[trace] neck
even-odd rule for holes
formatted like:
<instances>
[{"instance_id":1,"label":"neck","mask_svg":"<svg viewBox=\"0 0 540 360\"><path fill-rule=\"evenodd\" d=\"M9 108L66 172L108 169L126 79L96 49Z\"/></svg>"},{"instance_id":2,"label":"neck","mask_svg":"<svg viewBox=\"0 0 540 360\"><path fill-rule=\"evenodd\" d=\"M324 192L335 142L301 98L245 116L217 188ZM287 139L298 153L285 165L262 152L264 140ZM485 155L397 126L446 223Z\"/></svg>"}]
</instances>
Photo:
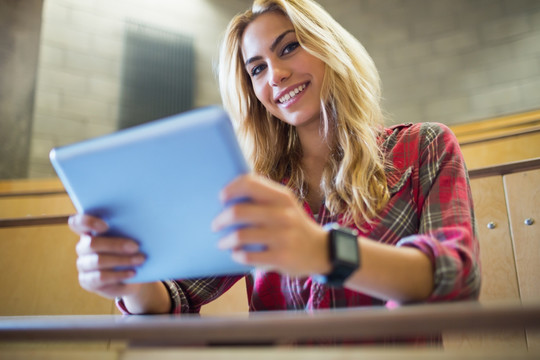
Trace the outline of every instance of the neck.
<instances>
[{"instance_id":1,"label":"neck","mask_svg":"<svg viewBox=\"0 0 540 360\"><path fill-rule=\"evenodd\" d=\"M305 167L304 170L309 172L314 164L319 164L324 168L325 165L330 154L330 145L328 142L329 138L325 138L320 132L319 128L305 129L297 129L299 138L301 144L303 156L302 159L302 165Z\"/></svg>"},{"instance_id":2,"label":"neck","mask_svg":"<svg viewBox=\"0 0 540 360\"><path fill-rule=\"evenodd\" d=\"M328 139L321 135L318 128L310 131L306 129L299 129L298 134L303 153L301 164L308 187L307 201L313 212L317 212L323 200L324 196L320 187L322 176L330 154L330 147L328 143Z\"/></svg>"}]
</instances>

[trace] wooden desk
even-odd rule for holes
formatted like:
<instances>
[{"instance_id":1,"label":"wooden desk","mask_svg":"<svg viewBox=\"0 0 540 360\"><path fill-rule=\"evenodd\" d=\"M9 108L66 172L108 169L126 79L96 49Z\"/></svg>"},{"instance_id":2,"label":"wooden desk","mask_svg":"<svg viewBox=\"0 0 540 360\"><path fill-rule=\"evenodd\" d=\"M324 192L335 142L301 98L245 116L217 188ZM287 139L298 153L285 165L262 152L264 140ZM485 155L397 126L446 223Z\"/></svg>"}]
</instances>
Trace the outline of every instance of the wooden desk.
<instances>
[{"instance_id":1,"label":"wooden desk","mask_svg":"<svg viewBox=\"0 0 540 360\"><path fill-rule=\"evenodd\" d=\"M338 346L334 347L221 347L199 348L188 347L178 348L117 348L110 350L82 349L81 348L63 349L27 350L0 350L0 359L21 360L35 359L44 360L149 360L269 360L367 360L498 360L519 360L523 359L538 360L538 354L495 350L479 351L443 351L439 349L427 348L392 347L393 348L347 346Z\"/></svg>"},{"instance_id":2,"label":"wooden desk","mask_svg":"<svg viewBox=\"0 0 540 360\"><path fill-rule=\"evenodd\" d=\"M249 317L241 316L221 316L207 317L185 316L115 316L111 315L95 316L56 316L0 317L0 359L7 359L97 359L137 360L142 359L203 359L226 360L270 359L311 360L346 359L397 359L401 360L444 359L540 359L540 351L502 348L462 350L427 347L394 346L390 347L353 345L339 346L290 346L292 342L310 339L372 339L376 337L411 336L453 331L460 332L464 330L473 331L540 327L540 303L523 306L517 303L484 304L474 303L448 303L446 304L416 305L390 310L383 308L349 309L316 312L312 314L300 312L273 312L253 314ZM112 340L111 345L105 348L91 345L104 340Z\"/></svg>"},{"instance_id":3,"label":"wooden desk","mask_svg":"<svg viewBox=\"0 0 540 360\"><path fill-rule=\"evenodd\" d=\"M270 345L313 340L346 339L371 340L375 338L427 335L455 331L480 331L484 330L540 328L540 303L522 305L515 302L482 304L474 302L451 303L407 306L391 310L384 308L362 308L319 311L311 314L302 312L276 312L256 313L249 316L219 316L209 317L164 315L150 316L123 316L113 315L91 316L34 316L0 317L0 338L4 341L94 341L105 340L124 341L132 345L158 346L205 345Z\"/></svg>"}]
</instances>

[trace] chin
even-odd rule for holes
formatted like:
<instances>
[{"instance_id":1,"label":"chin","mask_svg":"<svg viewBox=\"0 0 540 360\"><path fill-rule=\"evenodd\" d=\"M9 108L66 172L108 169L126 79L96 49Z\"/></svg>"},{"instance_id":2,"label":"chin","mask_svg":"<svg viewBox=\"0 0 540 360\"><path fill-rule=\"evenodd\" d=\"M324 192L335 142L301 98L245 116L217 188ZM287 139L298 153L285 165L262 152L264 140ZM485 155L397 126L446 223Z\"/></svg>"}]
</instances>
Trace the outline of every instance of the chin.
<instances>
[{"instance_id":1,"label":"chin","mask_svg":"<svg viewBox=\"0 0 540 360\"><path fill-rule=\"evenodd\" d=\"M297 127L306 126L312 124L316 121L317 127L320 123L320 112L315 113L317 114L301 114L303 115L298 114L294 116L289 117L285 122L286 122L293 126Z\"/></svg>"},{"instance_id":2,"label":"chin","mask_svg":"<svg viewBox=\"0 0 540 360\"><path fill-rule=\"evenodd\" d=\"M282 111L272 112L273 116L286 123L292 126L299 127L314 122L312 121L317 121L317 124L319 124L320 118L320 110L317 106L317 109L310 111L298 111L292 112Z\"/></svg>"}]
</instances>

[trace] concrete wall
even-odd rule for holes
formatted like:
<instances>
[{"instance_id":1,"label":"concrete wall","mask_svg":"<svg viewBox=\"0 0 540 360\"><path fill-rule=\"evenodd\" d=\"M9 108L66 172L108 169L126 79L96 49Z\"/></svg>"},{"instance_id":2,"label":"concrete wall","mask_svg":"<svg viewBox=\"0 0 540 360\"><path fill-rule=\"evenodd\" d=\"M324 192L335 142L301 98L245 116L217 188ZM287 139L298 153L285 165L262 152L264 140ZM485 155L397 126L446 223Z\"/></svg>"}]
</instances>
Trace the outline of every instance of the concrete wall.
<instances>
[{"instance_id":1,"label":"concrete wall","mask_svg":"<svg viewBox=\"0 0 540 360\"><path fill-rule=\"evenodd\" d=\"M134 20L164 29L192 36L194 40L196 63L196 73L195 106L220 103L213 67L218 47L218 40L227 23L234 14L245 7L245 1L227 1L227 7L214 6L214 2L220 4L218 0L158 0L45 0L44 6L39 75L36 94L34 128L32 140L30 173L31 177L46 177L54 174L48 159L48 152L54 147L116 131L121 82L124 28L128 19Z\"/></svg>"},{"instance_id":2,"label":"concrete wall","mask_svg":"<svg viewBox=\"0 0 540 360\"><path fill-rule=\"evenodd\" d=\"M451 124L515 113L540 108L540 0L320 0L321 4L365 45L377 63L383 80L384 106L388 114L388 123L435 121ZM194 36L197 56L196 106L220 102L213 70L219 36L232 15L248 6L251 0L45 0L31 151L30 176L38 177L54 175L46 157L51 147L115 131L120 82L123 26L126 19L131 18Z\"/></svg>"},{"instance_id":3,"label":"concrete wall","mask_svg":"<svg viewBox=\"0 0 540 360\"><path fill-rule=\"evenodd\" d=\"M383 83L385 109L389 114L388 123L435 121L451 124L515 113L540 108L540 1L533 0L320 0L322 4L350 31L363 43L378 65Z\"/></svg>"},{"instance_id":4,"label":"concrete wall","mask_svg":"<svg viewBox=\"0 0 540 360\"><path fill-rule=\"evenodd\" d=\"M34 94L36 78L41 22L42 0L28 0L22 1L0 0L0 179L23 178L27 176L33 112Z\"/></svg>"}]
</instances>

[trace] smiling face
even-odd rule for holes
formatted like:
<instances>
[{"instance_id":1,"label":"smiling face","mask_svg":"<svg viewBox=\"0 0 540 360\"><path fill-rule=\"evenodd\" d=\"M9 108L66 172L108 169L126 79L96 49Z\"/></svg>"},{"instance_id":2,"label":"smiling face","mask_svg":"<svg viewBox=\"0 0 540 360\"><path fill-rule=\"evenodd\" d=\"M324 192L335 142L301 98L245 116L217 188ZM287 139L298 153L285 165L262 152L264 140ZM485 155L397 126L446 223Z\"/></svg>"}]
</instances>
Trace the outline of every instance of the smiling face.
<instances>
[{"instance_id":1,"label":"smiling face","mask_svg":"<svg viewBox=\"0 0 540 360\"><path fill-rule=\"evenodd\" d=\"M300 46L291 21L285 16L277 12L268 12L260 15L246 27L242 40L242 53L246 70L250 77L255 94L268 111L277 118L298 128L310 126L318 128L320 119L320 97L322 82L324 77L325 65L322 61L310 54Z\"/></svg>"}]
</instances>

